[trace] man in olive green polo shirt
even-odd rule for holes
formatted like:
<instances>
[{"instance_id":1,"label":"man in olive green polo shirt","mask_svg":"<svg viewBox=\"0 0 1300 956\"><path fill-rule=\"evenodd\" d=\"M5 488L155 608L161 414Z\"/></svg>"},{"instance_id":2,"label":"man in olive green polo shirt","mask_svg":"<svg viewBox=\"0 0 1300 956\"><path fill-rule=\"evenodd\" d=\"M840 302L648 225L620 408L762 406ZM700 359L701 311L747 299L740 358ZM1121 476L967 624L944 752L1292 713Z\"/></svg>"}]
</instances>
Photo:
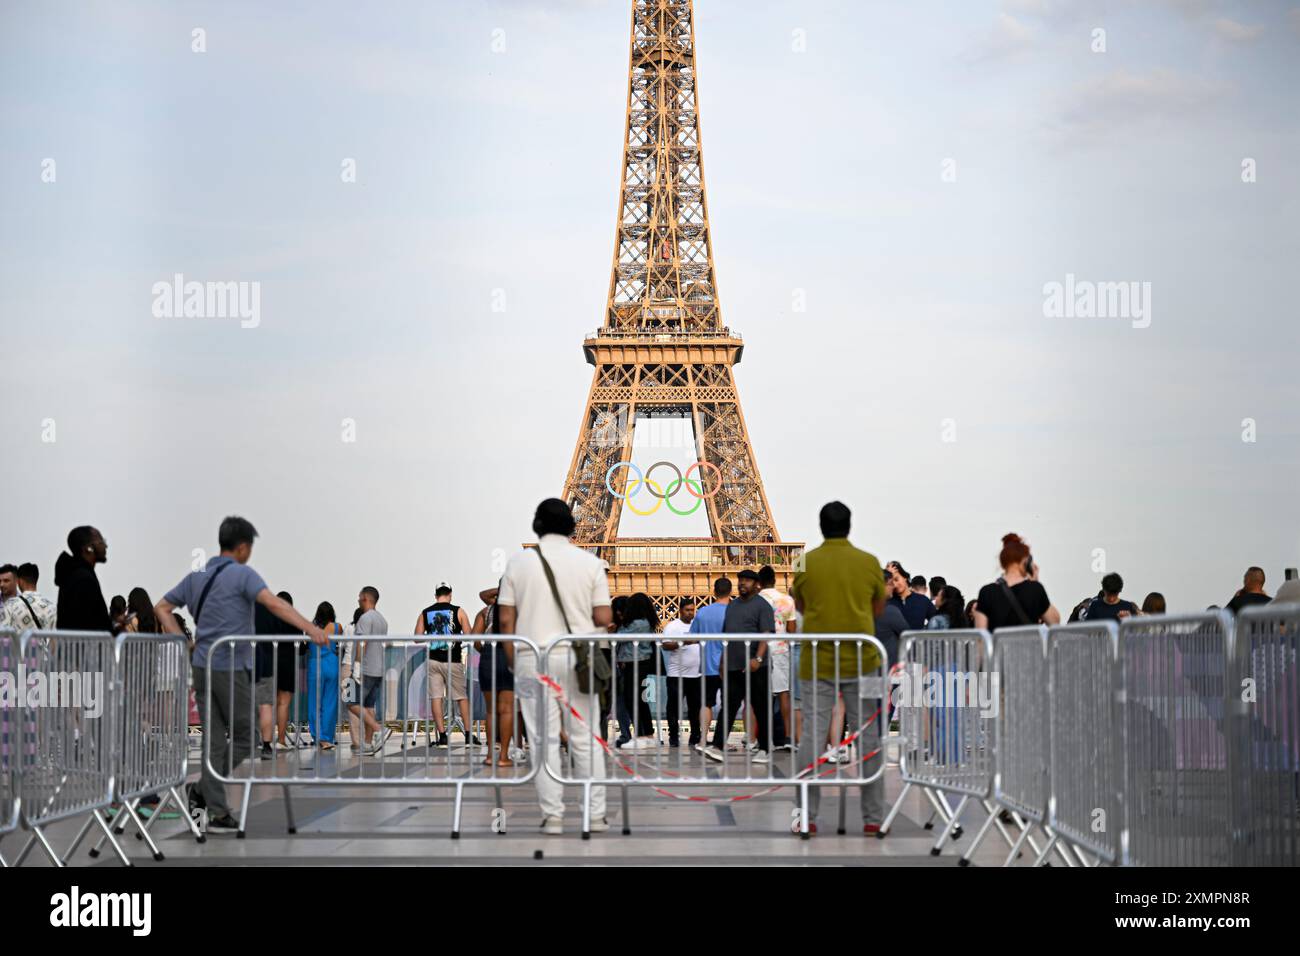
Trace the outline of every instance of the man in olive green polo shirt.
<instances>
[{"instance_id":1,"label":"man in olive green polo shirt","mask_svg":"<svg viewBox=\"0 0 1300 956\"><path fill-rule=\"evenodd\" d=\"M881 566L876 556L852 546L847 539L852 518L849 508L837 500L822 507L819 518L824 544L804 554L803 569L796 574L790 591L803 618L803 634L875 634L875 616L883 612L887 598ZM874 674L881 663L876 648L842 641L837 662L834 642L819 643L814 654L808 645L802 650L799 670L804 726L798 753L798 767L807 767L820 755L833 710L841 693L846 710L846 731L856 731L864 723L857 676ZM862 787L861 802L865 835L877 834L885 812L883 777ZM809 787L809 831L814 834L821 787ZM879 737L876 723L858 741L859 753L876 749L872 741ZM861 767L861 778L870 777L879 768L882 754L876 753ZM869 714L878 709L880 701L867 701ZM812 771L814 776L825 767Z\"/></svg>"}]
</instances>

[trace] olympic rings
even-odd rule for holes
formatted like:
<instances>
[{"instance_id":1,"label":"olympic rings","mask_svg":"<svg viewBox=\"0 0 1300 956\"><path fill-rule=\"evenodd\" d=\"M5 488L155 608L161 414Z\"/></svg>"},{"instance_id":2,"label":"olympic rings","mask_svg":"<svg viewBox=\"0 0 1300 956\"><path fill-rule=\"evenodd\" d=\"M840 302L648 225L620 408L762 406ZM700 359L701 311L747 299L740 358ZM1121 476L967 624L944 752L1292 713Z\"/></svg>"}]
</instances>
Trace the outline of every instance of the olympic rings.
<instances>
[{"instance_id":1,"label":"olympic rings","mask_svg":"<svg viewBox=\"0 0 1300 956\"><path fill-rule=\"evenodd\" d=\"M643 481L644 477L639 468L633 463L629 461L624 462L620 461L613 464L607 471L605 482L607 490L617 498L624 499L625 495L617 493L610 485L610 479L615 469L622 467L626 467L632 471L636 472L638 482Z\"/></svg>"},{"instance_id":2,"label":"olympic rings","mask_svg":"<svg viewBox=\"0 0 1300 956\"><path fill-rule=\"evenodd\" d=\"M703 498L712 498L721 490L723 483L723 479L721 469L715 464L706 461L700 460L688 468L685 475L688 479L692 471L701 466L712 468L717 476L717 486L713 491L706 495L702 494L696 496ZM703 477L701 473L701 480L703 483Z\"/></svg>"},{"instance_id":3,"label":"olympic rings","mask_svg":"<svg viewBox=\"0 0 1300 956\"><path fill-rule=\"evenodd\" d=\"M705 499L698 493L701 489L699 483L689 479L678 479L675 483L670 485L669 490L661 500L665 502L669 510L678 516L688 516L694 514L699 508ZM673 505L670 499L676 492L683 481L695 487L696 502L688 511L678 511Z\"/></svg>"},{"instance_id":4,"label":"olympic rings","mask_svg":"<svg viewBox=\"0 0 1300 956\"><path fill-rule=\"evenodd\" d=\"M676 473L679 486L682 478L681 470L676 465L669 461L661 460L651 465L647 471L645 476L648 478L655 468L665 465L672 468ZM663 495L656 495L656 497L666 497ZM651 493L654 494L653 490Z\"/></svg>"},{"instance_id":5,"label":"olympic rings","mask_svg":"<svg viewBox=\"0 0 1300 956\"><path fill-rule=\"evenodd\" d=\"M721 469L713 463L701 460L694 463L684 473L671 461L663 460L652 464L644 474L639 467L630 461L615 462L607 471L605 481L607 491L616 498L623 500L625 508L640 516L653 515L666 501L670 511L679 516L688 516L694 514L704 500L714 497L721 490L723 482ZM697 500L689 510L677 510L670 500L684 487ZM640 492L644 486L657 501L652 508L644 510L635 507L630 499ZM628 484L625 493L616 492L611 483L612 474L622 466L629 470ZM675 471L675 477L664 488L650 477L654 469L665 465ZM717 479L715 488L706 492L703 469L712 469ZM700 469L699 480L691 479L691 473Z\"/></svg>"},{"instance_id":6,"label":"olympic rings","mask_svg":"<svg viewBox=\"0 0 1300 956\"><path fill-rule=\"evenodd\" d=\"M667 499L667 496L660 494L656 494L652 490L651 493L657 499L655 505L647 511L638 510L631 502L631 498L636 492L632 492L624 497L625 506L635 514L645 516L654 514ZM634 479L632 480L655 488L659 487L652 480L646 479Z\"/></svg>"}]
</instances>

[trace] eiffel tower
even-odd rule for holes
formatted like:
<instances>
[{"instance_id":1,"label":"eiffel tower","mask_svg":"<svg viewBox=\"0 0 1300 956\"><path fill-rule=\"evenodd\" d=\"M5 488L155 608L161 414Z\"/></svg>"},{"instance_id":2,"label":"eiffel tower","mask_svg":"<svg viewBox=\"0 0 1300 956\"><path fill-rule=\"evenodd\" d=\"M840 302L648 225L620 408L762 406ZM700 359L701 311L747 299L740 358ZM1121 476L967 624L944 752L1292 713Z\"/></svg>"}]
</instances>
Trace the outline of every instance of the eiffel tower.
<instances>
[{"instance_id":1,"label":"eiffel tower","mask_svg":"<svg viewBox=\"0 0 1300 956\"><path fill-rule=\"evenodd\" d=\"M758 471L738 398L733 368L743 355L743 340L722 324L709 233L698 111L692 0L633 0L623 172L612 273L604 324L582 343L586 359L596 369L563 494L576 518L575 543L592 550L609 563L611 591L616 595L643 591L654 599L662 621L672 619L680 595L709 601L714 578L770 563L778 572L778 586L787 589L803 544L780 541ZM636 419L657 416L689 417L699 461L682 471L676 464L657 465L641 476L631 460ZM707 510L710 538L623 538L618 535L620 515L630 506L644 513L656 504L651 495L682 513L703 505Z\"/></svg>"}]
</instances>

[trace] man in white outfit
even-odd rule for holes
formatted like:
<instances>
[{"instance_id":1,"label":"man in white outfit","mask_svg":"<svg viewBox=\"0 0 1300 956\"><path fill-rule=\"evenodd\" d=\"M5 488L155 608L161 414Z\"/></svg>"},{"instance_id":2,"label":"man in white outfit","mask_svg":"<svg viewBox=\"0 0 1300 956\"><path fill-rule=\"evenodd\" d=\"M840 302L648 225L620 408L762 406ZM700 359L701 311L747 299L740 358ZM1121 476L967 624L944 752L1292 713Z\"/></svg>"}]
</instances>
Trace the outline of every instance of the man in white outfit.
<instances>
[{"instance_id":1,"label":"man in white outfit","mask_svg":"<svg viewBox=\"0 0 1300 956\"><path fill-rule=\"evenodd\" d=\"M567 503L555 498L539 503L532 526L539 539L537 549L525 549L510 558L501 581L497 602L499 631L503 635L516 634L530 639L543 651L568 634L605 634L612 621L606 562L569 542L576 525ZM516 689L530 740L541 741L542 709L545 705L545 751L547 766L537 773L536 782L543 817L543 832L554 836L563 832L563 785L555 778L561 774L559 739L562 714L556 694L537 680L539 664L533 651L510 643L504 645L514 672ZM568 744L580 779L604 778L605 756L595 743L590 728L599 722L600 708L594 686L587 695L579 690L572 642L564 642L549 655L549 673L590 726L569 725ZM592 786L590 804L590 832L607 831L605 787ZM551 568L558 597L552 591L541 556Z\"/></svg>"}]
</instances>

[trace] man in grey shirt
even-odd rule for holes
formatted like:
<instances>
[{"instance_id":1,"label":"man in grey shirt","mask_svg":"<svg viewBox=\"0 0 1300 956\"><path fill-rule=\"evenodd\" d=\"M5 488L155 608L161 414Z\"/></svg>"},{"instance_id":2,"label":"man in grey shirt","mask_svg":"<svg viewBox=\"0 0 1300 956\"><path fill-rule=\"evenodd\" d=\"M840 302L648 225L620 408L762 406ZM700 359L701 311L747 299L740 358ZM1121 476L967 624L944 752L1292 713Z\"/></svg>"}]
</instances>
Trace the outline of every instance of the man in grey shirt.
<instances>
[{"instance_id":1,"label":"man in grey shirt","mask_svg":"<svg viewBox=\"0 0 1300 956\"><path fill-rule=\"evenodd\" d=\"M196 633L192 657L193 690L210 756L202 762L197 794L191 789L191 809L206 806L210 830L235 830L240 825L231 816L224 785L210 768L219 768L227 777L251 754L254 743L252 695L253 646L251 642L220 646L213 654L213 645L220 637L253 635L254 604L261 604L280 619L306 634L316 644L327 643L322 630L269 590L261 576L247 565L257 533L251 522L239 517L226 517L219 528L220 555L210 559L204 569L189 573L156 604L155 613L165 633L183 634L173 612L180 607L188 607L195 623ZM208 681L212 672L213 689L210 712L208 706Z\"/></svg>"},{"instance_id":2,"label":"man in grey shirt","mask_svg":"<svg viewBox=\"0 0 1300 956\"><path fill-rule=\"evenodd\" d=\"M392 730L383 728L376 718L375 712L385 673L385 643L379 640L365 640L358 643L355 657L361 661L362 698L360 706L351 703L349 711L364 721L363 739L367 745L367 754L380 753ZM355 633L357 637L379 637L388 633L388 623L376 607L380 594L374 586L365 586L358 595L358 603L363 612L356 622ZM356 741L352 749L360 749L362 741Z\"/></svg>"}]
</instances>

